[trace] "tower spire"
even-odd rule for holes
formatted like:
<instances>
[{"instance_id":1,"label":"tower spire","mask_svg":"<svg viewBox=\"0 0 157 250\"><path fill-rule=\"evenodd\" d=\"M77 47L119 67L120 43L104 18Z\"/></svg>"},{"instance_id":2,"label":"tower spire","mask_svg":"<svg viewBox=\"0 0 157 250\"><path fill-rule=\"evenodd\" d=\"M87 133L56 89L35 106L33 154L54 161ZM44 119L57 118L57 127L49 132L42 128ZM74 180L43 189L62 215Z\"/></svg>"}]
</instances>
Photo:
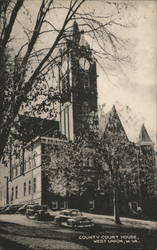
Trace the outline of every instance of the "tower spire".
<instances>
[{"instance_id":1,"label":"tower spire","mask_svg":"<svg viewBox=\"0 0 157 250\"><path fill-rule=\"evenodd\" d=\"M73 40L76 45L78 45L80 40L80 32L78 24L76 21L76 19L73 24Z\"/></svg>"}]
</instances>

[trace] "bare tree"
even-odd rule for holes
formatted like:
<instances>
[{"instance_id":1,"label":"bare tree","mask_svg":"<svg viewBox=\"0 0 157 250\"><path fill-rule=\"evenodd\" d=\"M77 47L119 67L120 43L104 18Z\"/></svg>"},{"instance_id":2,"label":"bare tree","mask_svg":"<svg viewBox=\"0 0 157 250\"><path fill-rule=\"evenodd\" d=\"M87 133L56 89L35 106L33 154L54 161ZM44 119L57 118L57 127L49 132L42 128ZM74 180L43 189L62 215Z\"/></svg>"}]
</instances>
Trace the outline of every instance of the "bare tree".
<instances>
[{"instance_id":1,"label":"bare tree","mask_svg":"<svg viewBox=\"0 0 157 250\"><path fill-rule=\"evenodd\" d=\"M67 36L69 37L73 21L77 19L85 30L86 34L90 37L95 40L98 45L99 49L94 51L97 58L102 58L115 61L122 61L127 59L119 54L119 48L124 46L123 41L115 34L110 29L110 27L115 26L123 27L122 23L118 21L119 12L128 6L125 4L113 4L116 11L115 16L97 16L92 11L86 12L81 9L86 2L86 0L69 0L64 7L60 4L58 7L55 0L42 0L37 14L35 24L32 31L24 27L23 30L27 37L27 41L20 47L18 52L16 53L12 51L13 47L12 48L13 41L12 32L18 19L18 14L23 10L28 12L24 4L25 0L10 1L2 0L0 2L0 20L1 24L0 31L0 53L1 57L0 62L0 142L0 160L10 132L10 131L22 105L28 101L38 97L39 91L41 94L42 85L46 84L46 76L51 69L60 61L60 56L57 52L58 48L63 44ZM53 23L48 20L48 13L61 10L59 9L64 9L65 13L65 17L60 28L55 27ZM47 33L51 33L55 34L51 47L38 49L36 46L40 39ZM49 98L52 102L52 96L56 99L55 91L53 88L45 94L51 98ZM33 98L33 90L37 90L35 96ZM106 5L111 3L106 1L105 4ZM110 44L108 47L106 43Z\"/></svg>"}]
</instances>

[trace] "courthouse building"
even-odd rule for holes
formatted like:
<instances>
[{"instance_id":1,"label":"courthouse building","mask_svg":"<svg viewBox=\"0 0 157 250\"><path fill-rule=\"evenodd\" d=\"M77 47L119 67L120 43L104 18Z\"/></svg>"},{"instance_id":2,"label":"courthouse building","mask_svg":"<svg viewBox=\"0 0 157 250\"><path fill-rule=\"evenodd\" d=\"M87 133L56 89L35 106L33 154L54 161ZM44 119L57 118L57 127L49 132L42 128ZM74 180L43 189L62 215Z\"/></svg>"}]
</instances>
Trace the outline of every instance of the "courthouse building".
<instances>
[{"instance_id":1,"label":"courthouse building","mask_svg":"<svg viewBox=\"0 0 157 250\"><path fill-rule=\"evenodd\" d=\"M23 122L26 140L26 144L20 143L18 153L14 153L14 144L13 140L7 162L8 171L7 188L0 187L1 203L18 204L32 203L47 204L53 209L63 209L67 207L77 207L83 210L104 213L112 211L112 199L111 194L101 190L96 160L95 159L95 150L94 145L86 146L88 158L82 159L82 163L86 171L86 175L91 184L92 180L95 184L93 189L87 185L86 192L78 197L69 197L64 187L62 180L58 180L57 185L60 191L48 190L46 172L48 168L57 168L55 157L62 158L62 154L64 150L64 146L70 141L85 135L88 139L88 134L91 128L98 132L99 124L98 118L97 89L97 81L96 62L89 44L85 41L83 31L80 32L78 24L74 22L72 33L60 52L61 54L61 67L59 67L59 85L61 93L60 116L59 123L58 121L27 117L20 118L27 122ZM143 125L140 132L138 144L140 147L140 153L145 156L144 163L140 160L140 165L145 164L147 170L142 180L147 178L146 183L151 182L149 174L149 168L154 169L155 163L153 144L148 134L144 125ZM106 133L112 124L117 120L121 125L120 129L124 134L126 140L129 140L121 122L115 107L114 106L107 116L104 125L104 133ZM137 194L125 200L127 203L136 201L138 203L139 196ZM2 193L7 191L8 189L8 196L5 202L2 198ZM134 151L134 158L141 157ZM34 132L28 137L30 130ZM114 120L110 118L114 116ZM135 143L132 144L136 147Z\"/></svg>"}]
</instances>

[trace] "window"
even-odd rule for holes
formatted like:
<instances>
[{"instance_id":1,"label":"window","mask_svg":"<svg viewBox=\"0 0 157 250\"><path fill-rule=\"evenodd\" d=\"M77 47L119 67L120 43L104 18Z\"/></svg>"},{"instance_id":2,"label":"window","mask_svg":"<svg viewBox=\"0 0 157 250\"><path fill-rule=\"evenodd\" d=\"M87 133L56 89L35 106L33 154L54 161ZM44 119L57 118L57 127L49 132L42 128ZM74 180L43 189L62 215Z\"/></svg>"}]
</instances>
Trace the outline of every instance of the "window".
<instances>
[{"instance_id":1,"label":"window","mask_svg":"<svg viewBox=\"0 0 157 250\"><path fill-rule=\"evenodd\" d=\"M95 206L95 201L94 200L90 200L89 202L89 206L90 210L94 210Z\"/></svg>"},{"instance_id":2,"label":"window","mask_svg":"<svg viewBox=\"0 0 157 250\"><path fill-rule=\"evenodd\" d=\"M85 166L86 168L87 164L87 158L84 158L83 161L83 166Z\"/></svg>"},{"instance_id":3,"label":"window","mask_svg":"<svg viewBox=\"0 0 157 250\"><path fill-rule=\"evenodd\" d=\"M132 202L132 209L136 211L137 211L138 203L139 202Z\"/></svg>"},{"instance_id":4,"label":"window","mask_svg":"<svg viewBox=\"0 0 157 250\"><path fill-rule=\"evenodd\" d=\"M28 193L31 194L31 180L29 180Z\"/></svg>"},{"instance_id":5,"label":"window","mask_svg":"<svg viewBox=\"0 0 157 250\"><path fill-rule=\"evenodd\" d=\"M83 161L83 166L88 167L93 167L94 163L93 158L89 157L91 158L84 158Z\"/></svg>"},{"instance_id":6,"label":"window","mask_svg":"<svg viewBox=\"0 0 157 250\"><path fill-rule=\"evenodd\" d=\"M24 184L24 196L26 196L26 181Z\"/></svg>"},{"instance_id":7,"label":"window","mask_svg":"<svg viewBox=\"0 0 157 250\"><path fill-rule=\"evenodd\" d=\"M58 202L59 201L56 200L52 201L52 209L58 209Z\"/></svg>"},{"instance_id":8,"label":"window","mask_svg":"<svg viewBox=\"0 0 157 250\"><path fill-rule=\"evenodd\" d=\"M90 83L89 74L84 72L81 74L80 75L80 80L83 84L84 89L88 89L90 87Z\"/></svg>"},{"instance_id":9,"label":"window","mask_svg":"<svg viewBox=\"0 0 157 250\"><path fill-rule=\"evenodd\" d=\"M18 197L18 186L16 186L15 189L15 199L19 198Z\"/></svg>"},{"instance_id":10,"label":"window","mask_svg":"<svg viewBox=\"0 0 157 250\"><path fill-rule=\"evenodd\" d=\"M33 191L35 194L36 190L36 178L33 178Z\"/></svg>"},{"instance_id":11,"label":"window","mask_svg":"<svg viewBox=\"0 0 157 250\"><path fill-rule=\"evenodd\" d=\"M12 187L11 192L11 202L14 198L14 187Z\"/></svg>"},{"instance_id":12,"label":"window","mask_svg":"<svg viewBox=\"0 0 157 250\"><path fill-rule=\"evenodd\" d=\"M95 164L93 164L94 162L92 158L88 158L88 166L91 167Z\"/></svg>"},{"instance_id":13,"label":"window","mask_svg":"<svg viewBox=\"0 0 157 250\"><path fill-rule=\"evenodd\" d=\"M60 202L60 209L65 209L66 207L66 201L62 200Z\"/></svg>"},{"instance_id":14,"label":"window","mask_svg":"<svg viewBox=\"0 0 157 250\"><path fill-rule=\"evenodd\" d=\"M89 82L89 78L87 76L84 81L84 88L86 89L90 87Z\"/></svg>"}]
</instances>

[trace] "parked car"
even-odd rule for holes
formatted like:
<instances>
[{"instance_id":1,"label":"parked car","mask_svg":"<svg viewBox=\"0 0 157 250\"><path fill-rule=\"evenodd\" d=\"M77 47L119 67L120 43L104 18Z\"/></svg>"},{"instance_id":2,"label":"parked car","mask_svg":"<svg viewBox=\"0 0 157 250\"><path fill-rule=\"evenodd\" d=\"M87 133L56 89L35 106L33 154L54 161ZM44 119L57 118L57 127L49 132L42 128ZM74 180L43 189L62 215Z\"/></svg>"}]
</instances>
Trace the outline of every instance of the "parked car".
<instances>
[{"instance_id":1,"label":"parked car","mask_svg":"<svg viewBox=\"0 0 157 250\"><path fill-rule=\"evenodd\" d=\"M9 205L7 205L5 206L0 208L0 214L4 214L7 207L9 207Z\"/></svg>"},{"instance_id":2,"label":"parked car","mask_svg":"<svg viewBox=\"0 0 157 250\"><path fill-rule=\"evenodd\" d=\"M26 212L26 217L31 219L44 220L48 220L50 217L49 213L47 211L47 206L45 205L41 205L35 204L37 205L27 205Z\"/></svg>"},{"instance_id":3,"label":"parked car","mask_svg":"<svg viewBox=\"0 0 157 250\"><path fill-rule=\"evenodd\" d=\"M25 205L21 205L17 210L16 213L19 214L25 214L26 212L26 211L28 204L23 204Z\"/></svg>"},{"instance_id":4,"label":"parked car","mask_svg":"<svg viewBox=\"0 0 157 250\"><path fill-rule=\"evenodd\" d=\"M3 211L4 214L12 214L16 213L16 212L20 205L8 205L10 206L6 206L6 207Z\"/></svg>"},{"instance_id":5,"label":"parked car","mask_svg":"<svg viewBox=\"0 0 157 250\"><path fill-rule=\"evenodd\" d=\"M67 210L62 210L54 219L57 224L66 226L70 227L74 229L81 229L90 228L94 226L94 224L91 219L88 218L84 216L83 215L79 210L75 209L65 209Z\"/></svg>"}]
</instances>

